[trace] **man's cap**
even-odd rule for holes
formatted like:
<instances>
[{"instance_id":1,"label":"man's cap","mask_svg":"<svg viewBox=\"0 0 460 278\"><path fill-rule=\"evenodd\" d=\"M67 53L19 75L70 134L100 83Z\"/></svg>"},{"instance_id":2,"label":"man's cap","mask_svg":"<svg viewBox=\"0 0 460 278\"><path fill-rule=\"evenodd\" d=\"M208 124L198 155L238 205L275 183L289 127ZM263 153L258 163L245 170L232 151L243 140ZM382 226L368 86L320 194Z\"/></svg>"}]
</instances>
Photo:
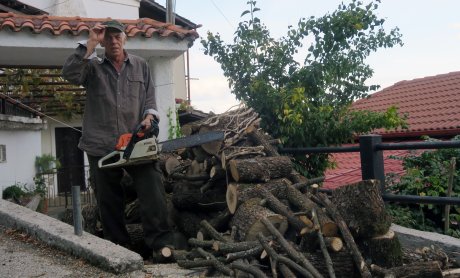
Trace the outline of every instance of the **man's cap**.
<instances>
[{"instance_id":1,"label":"man's cap","mask_svg":"<svg viewBox=\"0 0 460 278\"><path fill-rule=\"evenodd\" d=\"M106 26L106 28L112 28L117 30L121 32L124 32L125 30L125 26L121 23L120 22L115 20L110 20L112 21L107 21L102 23L102 25Z\"/></svg>"}]
</instances>

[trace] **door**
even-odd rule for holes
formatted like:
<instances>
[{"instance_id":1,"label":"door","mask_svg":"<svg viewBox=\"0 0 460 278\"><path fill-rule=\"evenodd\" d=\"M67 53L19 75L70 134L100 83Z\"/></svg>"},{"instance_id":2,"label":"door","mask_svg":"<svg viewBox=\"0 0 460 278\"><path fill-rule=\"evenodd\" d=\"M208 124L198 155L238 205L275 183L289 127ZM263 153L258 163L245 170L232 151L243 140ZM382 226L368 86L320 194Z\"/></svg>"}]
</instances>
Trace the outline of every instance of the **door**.
<instances>
[{"instance_id":1,"label":"door","mask_svg":"<svg viewBox=\"0 0 460 278\"><path fill-rule=\"evenodd\" d=\"M58 171L58 193L71 192L72 186L80 185L81 190L85 190L84 160L84 156L83 151L78 148L78 143L82 133L70 128L55 128L56 144L56 156L59 160L61 164L61 167Z\"/></svg>"}]
</instances>

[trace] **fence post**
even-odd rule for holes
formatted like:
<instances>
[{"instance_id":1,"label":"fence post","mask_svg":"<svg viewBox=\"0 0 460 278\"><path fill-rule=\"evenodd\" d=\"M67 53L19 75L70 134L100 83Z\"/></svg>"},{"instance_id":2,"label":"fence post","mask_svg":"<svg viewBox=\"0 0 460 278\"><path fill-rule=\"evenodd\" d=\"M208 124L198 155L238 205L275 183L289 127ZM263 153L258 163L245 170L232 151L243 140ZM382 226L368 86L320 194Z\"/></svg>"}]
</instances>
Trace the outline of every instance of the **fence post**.
<instances>
[{"instance_id":1,"label":"fence post","mask_svg":"<svg viewBox=\"0 0 460 278\"><path fill-rule=\"evenodd\" d=\"M72 195L73 213L73 217L74 231L75 235L81 236L82 234L82 218L81 209L80 190L80 186L72 186Z\"/></svg>"},{"instance_id":2,"label":"fence post","mask_svg":"<svg viewBox=\"0 0 460 278\"><path fill-rule=\"evenodd\" d=\"M381 186L381 193L384 193L385 184L384 167L383 155L383 151L377 150L376 145L380 144L382 141L381 135L369 134L371 135L363 135L359 137L360 151L362 178L364 180L371 179L375 179L380 180Z\"/></svg>"}]
</instances>

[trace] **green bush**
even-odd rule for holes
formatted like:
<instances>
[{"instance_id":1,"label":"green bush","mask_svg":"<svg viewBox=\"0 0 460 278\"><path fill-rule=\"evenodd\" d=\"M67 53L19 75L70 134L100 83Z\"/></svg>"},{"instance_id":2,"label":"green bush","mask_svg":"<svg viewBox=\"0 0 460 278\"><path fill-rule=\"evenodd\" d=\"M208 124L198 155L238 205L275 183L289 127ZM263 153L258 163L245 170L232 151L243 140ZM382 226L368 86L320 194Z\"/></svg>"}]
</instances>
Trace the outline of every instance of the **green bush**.
<instances>
[{"instance_id":1,"label":"green bush","mask_svg":"<svg viewBox=\"0 0 460 278\"><path fill-rule=\"evenodd\" d=\"M431 150L418 154L414 152L406 157L392 157L395 159L401 159L406 173L398 180L390 179L386 188L394 194L443 197L447 196L448 183L451 160L460 161L460 149L454 148L443 149ZM442 232L442 228L444 223L444 206L440 205L426 204L399 207L393 206L389 206L389 212L393 215L395 224L399 222L404 226L430 231ZM446 233L452 236L460 237L460 208L457 206L451 206L449 218L450 229ZM457 166L453 174L452 197L460 197L460 180L456 178L460 173L460 167ZM451 141L460 141L460 136L456 136ZM436 141L435 139L424 137L428 141Z\"/></svg>"},{"instance_id":2,"label":"green bush","mask_svg":"<svg viewBox=\"0 0 460 278\"><path fill-rule=\"evenodd\" d=\"M9 186L4 189L2 193L2 199L18 199L28 194L28 190L26 189L25 184L17 183L16 184Z\"/></svg>"}]
</instances>

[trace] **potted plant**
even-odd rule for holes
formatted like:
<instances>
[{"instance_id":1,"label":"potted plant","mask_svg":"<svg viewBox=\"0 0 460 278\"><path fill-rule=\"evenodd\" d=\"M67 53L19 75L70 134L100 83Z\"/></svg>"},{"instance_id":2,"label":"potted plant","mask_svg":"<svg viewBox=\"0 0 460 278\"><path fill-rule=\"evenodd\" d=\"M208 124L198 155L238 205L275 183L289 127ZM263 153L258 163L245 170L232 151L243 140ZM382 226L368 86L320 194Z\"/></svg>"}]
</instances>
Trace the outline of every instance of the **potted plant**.
<instances>
[{"instance_id":1,"label":"potted plant","mask_svg":"<svg viewBox=\"0 0 460 278\"><path fill-rule=\"evenodd\" d=\"M54 170L60 168L61 165L58 159L53 156L54 155L48 154L44 154L40 156L36 156L35 162L35 166L37 171L37 173L43 174L47 174L54 173Z\"/></svg>"}]
</instances>

